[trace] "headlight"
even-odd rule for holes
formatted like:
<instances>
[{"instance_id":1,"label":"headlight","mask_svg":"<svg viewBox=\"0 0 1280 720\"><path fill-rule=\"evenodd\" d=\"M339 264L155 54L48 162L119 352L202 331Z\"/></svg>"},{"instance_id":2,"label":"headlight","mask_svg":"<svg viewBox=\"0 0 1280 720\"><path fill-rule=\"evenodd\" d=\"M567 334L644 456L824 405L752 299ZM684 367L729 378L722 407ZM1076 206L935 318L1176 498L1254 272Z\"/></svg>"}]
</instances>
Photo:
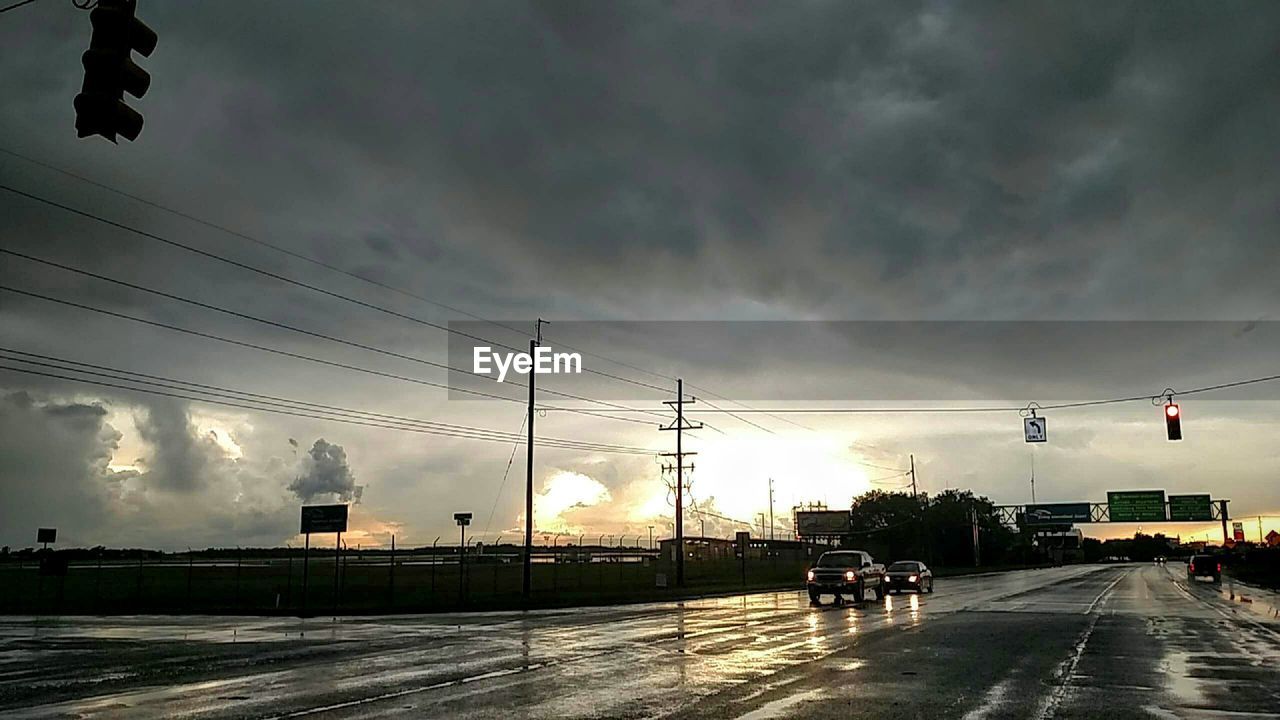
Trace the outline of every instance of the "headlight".
<instances>
[{"instance_id":1,"label":"headlight","mask_svg":"<svg viewBox=\"0 0 1280 720\"><path fill-rule=\"evenodd\" d=\"M908 577L908 582L916 582L918 578L918 576L916 575L912 575Z\"/></svg>"},{"instance_id":2,"label":"headlight","mask_svg":"<svg viewBox=\"0 0 1280 720\"><path fill-rule=\"evenodd\" d=\"M814 571L810 570L807 573L807 579L808 581L812 581L815 579L815 575Z\"/></svg>"},{"instance_id":3,"label":"headlight","mask_svg":"<svg viewBox=\"0 0 1280 720\"><path fill-rule=\"evenodd\" d=\"M853 581L855 578L855 571L847 571L845 574L846 581Z\"/></svg>"}]
</instances>

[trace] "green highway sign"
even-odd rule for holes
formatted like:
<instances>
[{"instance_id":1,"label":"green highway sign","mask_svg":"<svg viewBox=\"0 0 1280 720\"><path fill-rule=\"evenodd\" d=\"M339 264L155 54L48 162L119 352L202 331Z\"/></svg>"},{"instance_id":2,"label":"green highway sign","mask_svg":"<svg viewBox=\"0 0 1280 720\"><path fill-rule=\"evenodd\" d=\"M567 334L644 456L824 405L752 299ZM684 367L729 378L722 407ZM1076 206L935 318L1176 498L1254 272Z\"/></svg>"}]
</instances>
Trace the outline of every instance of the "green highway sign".
<instances>
[{"instance_id":1,"label":"green highway sign","mask_svg":"<svg viewBox=\"0 0 1280 720\"><path fill-rule=\"evenodd\" d=\"M1214 519L1212 514L1211 499L1209 494L1197 494L1193 495L1168 495L1169 521L1208 521Z\"/></svg>"},{"instance_id":2,"label":"green highway sign","mask_svg":"<svg viewBox=\"0 0 1280 720\"><path fill-rule=\"evenodd\" d=\"M1141 491L1108 491L1109 518L1111 522L1157 522L1166 520L1165 495L1163 490L1145 490Z\"/></svg>"}]
</instances>

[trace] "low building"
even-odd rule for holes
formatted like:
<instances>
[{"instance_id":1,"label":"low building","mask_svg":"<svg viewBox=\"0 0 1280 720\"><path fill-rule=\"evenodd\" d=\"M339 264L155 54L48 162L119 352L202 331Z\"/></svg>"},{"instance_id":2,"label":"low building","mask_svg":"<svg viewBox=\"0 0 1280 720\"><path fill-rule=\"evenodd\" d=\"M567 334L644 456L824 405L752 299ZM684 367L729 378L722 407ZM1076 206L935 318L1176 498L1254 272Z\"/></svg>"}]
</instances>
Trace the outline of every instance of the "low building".
<instances>
[{"instance_id":1,"label":"low building","mask_svg":"<svg viewBox=\"0 0 1280 720\"><path fill-rule=\"evenodd\" d=\"M734 559L736 555L736 545L733 541L720 538L688 536L683 538L686 561L701 561ZM675 561L676 539L662 539L660 543L660 557L668 561Z\"/></svg>"},{"instance_id":2,"label":"low building","mask_svg":"<svg viewBox=\"0 0 1280 720\"><path fill-rule=\"evenodd\" d=\"M813 560L827 548L800 541L746 538L746 552L748 560L762 560L775 559L782 562ZM686 553L686 561L705 561L738 559L738 541L719 538L690 536L684 538ZM674 539L665 539L660 541L660 557L666 561L674 561L674 550L676 546Z\"/></svg>"}]
</instances>

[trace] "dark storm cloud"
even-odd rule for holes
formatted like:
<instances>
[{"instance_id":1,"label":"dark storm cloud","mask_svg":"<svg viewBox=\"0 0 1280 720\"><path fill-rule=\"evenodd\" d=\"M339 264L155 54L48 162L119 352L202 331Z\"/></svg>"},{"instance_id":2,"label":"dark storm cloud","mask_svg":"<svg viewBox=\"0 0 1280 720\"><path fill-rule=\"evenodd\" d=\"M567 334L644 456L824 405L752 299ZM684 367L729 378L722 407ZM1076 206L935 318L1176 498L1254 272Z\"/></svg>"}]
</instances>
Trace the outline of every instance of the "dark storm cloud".
<instances>
[{"instance_id":1,"label":"dark storm cloud","mask_svg":"<svg viewBox=\"0 0 1280 720\"><path fill-rule=\"evenodd\" d=\"M62 527L62 537L72 542L86 538L86 526L96 527L107 507L108 486L113 473L106 467L121 435L105 422L106 412L101 406L47 399L24 392L0 394L0 543L21 547L34 542L36 526Z\"/></svg>"},{"instance_id":2,"label":"dark storm cloud","mask_svg":"<svg viewBox=\"0 0 1280 720\"><path fill-rule=\"evenodd\" d=\"M162 49L150 62L157 83L147 99L147 142L132 148L134 161L161 162L160 153L179 150L198 183L235 176L237 185L210 188L227 210L268 211L267 225L334 261L412 288L434 279L485 304L535 297L570 311L627 312L629 307L671 312L694 297L710 310L738 299L839 316L1201 315L1211 310L1183 302L1152 303L1173 296L1160 281L1176 276L1161 264L1206 256L1205 276L1178 279L1195 288L1223 289L1223 274L1238 279L1221 303L1227 312L1277 298L1257 268L1275 258L1274 177L1264 150L1280 116L1274 58L1279 14L1262 5L1246 12L1126 3L1082 12L1061 5L771 3L670 7L644 3L480 3L421 6L260 3L249 13L214 4L157 5L145 11L162 36ZM44 76L44 115L53 118L80 71L75 61L42 66L18 55L18 82ZM45 32L63 42L85 31L61 15ZM224 293L244 295L244 277L219 285ZM1223 175L1255 180L1247 193ZM287 312L308 315L307 303L290 303ZM162 264L191 261L161 254ZM4 124L27 126L15 113Z\"/></svg>"}]
</instances>

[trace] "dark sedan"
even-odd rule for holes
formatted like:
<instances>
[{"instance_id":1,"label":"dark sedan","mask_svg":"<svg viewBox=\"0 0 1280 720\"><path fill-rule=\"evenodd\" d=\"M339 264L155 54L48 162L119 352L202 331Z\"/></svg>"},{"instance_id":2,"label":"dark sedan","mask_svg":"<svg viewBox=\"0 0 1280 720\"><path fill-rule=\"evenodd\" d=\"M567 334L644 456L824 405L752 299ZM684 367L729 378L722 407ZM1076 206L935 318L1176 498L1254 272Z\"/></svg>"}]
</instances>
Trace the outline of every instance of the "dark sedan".
<instances>
[{"instance_id":1,"label":"dark sedan","mask_svg":"<svg viewBox=\"0 0 1280 720\"><path fill-rule=\"evenodd\" d=\"M933 572L923 563L918 561L899 561L890 565L885 573L886 587L889 592L907 590L914 590L918 592L933 592L934 586Z\"/></svg>"}]
</instances>

